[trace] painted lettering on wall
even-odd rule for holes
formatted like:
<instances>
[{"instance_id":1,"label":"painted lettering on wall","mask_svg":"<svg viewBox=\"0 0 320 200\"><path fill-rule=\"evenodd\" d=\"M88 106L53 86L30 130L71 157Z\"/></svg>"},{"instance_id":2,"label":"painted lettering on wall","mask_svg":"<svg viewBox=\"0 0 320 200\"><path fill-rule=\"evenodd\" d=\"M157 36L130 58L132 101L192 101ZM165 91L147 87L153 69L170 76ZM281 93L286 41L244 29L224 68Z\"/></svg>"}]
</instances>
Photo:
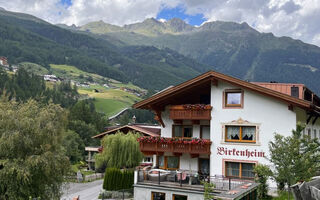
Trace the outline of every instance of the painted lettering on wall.
<instances>
[{"instance_id":1,"label":"painted lettering on wall","mask_svg":"<svg viewBox=\"0 0 320 200\"><path fill-rule=\"evenodd\" d=\"M249 149L243 150L238 150L234 148L233 149L229 149L224 147L217 147L217 154L220 155L240 156L247 157L247 158L254 157L265 157L265 152L261 151L253 150L247 150Z\"/></svg>"}]
</instances>

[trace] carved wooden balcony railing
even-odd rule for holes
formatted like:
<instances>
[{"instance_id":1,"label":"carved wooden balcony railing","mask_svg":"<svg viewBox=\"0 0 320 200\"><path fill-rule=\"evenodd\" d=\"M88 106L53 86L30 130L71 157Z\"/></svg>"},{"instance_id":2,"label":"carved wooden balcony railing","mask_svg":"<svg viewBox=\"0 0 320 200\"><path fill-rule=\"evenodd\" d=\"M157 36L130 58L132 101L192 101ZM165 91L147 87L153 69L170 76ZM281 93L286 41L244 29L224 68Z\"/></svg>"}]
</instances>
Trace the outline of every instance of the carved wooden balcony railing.
<instances>
[{"instance_id":1,"label":"carved wooden balcony railing","mask_svg":"<svg viewBox=\"0 0 320 200\"><path fill-rule=\"evenodd\" d=\"M171 152L175 154L179 154L186 153L193 155L205 154L210 155L211 153L210 149L211 145L211 141L209 140L204 140L198 139L198 141L202 141L197 143L195 142L191 142L195 140L188 140L178 139L178 141L176 141L172 142L172 141L168 142L158 141L152 142L145 140L141 140L139 141L140 145L140 149L142 153L150 155L155 154L161 155L165 152ZM167 138L167 140L176 140L173 138Z\"/></svg>"},{"instance_id":2,"label":"carved wooden balcony railing","mask_svg":"<svg viewBox=\"0 0 320 200\"><path fill-rule=\"evenodd\" d=\"M189 104L185 105L175 105L170 107L170 119L175 120L211 120L211 112L212 108L210 105L196 104Z\"/></svg>"}]
</instances>

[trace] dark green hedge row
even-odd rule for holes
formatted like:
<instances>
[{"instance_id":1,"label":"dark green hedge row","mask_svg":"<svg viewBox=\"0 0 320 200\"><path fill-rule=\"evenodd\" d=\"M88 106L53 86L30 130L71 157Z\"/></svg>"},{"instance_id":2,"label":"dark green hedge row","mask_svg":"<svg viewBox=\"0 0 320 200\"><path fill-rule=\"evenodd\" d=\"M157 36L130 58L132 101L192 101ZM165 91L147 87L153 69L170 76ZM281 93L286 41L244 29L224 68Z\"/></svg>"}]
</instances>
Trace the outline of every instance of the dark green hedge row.
<instances>
[{"instance_id":1,"label":"dark green hedge row","mask_svg":"<svg viewBox=\"0 0 320 200\"><path fill-rule=\"evenodd\" d=\"M128 189L132 188L134 181L134 171L132 170L122 170L115 168L107 168L105 173L103 187L105 190L112 191L124 189Z\"/></svg>"}]
</instances>

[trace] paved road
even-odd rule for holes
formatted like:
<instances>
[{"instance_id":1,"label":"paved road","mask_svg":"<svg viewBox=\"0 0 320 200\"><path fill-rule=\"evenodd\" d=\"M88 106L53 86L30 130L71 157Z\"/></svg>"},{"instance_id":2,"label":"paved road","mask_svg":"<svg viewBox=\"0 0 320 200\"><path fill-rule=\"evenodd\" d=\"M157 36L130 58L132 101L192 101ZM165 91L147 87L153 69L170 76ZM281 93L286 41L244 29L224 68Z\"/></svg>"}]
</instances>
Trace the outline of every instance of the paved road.
<instances>
[{"instance_id":1,"label":"paved road","mask_svg":"<svg viewBox=\"0 0 320 200\"><path fill-rule=\"evenodd\" d=\"M80 200L98 200L98 196L100 192L102 189L103 180L98 180L88 183L70 183L66 185L64 190L64 194L61 199L62 200L72 200L72 198L77 196L80 195Z\"/></svg>"}]
</instances>

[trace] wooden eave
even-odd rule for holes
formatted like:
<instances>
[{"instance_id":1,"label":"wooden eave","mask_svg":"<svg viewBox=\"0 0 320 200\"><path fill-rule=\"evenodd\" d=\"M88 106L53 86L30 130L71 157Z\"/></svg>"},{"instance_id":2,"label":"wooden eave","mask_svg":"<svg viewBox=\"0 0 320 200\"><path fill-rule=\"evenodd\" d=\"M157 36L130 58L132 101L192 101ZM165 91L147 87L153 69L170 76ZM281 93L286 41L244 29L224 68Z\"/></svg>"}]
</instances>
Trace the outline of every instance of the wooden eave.
<instances>
[{"instance_id":1,"label":"wooden eave","mask_svg":"<svg viewBox=\"0 0 320 200\"><path fill-rule=\"evenodd\" d=\"M131 125L127 125L123 126L113 129L107 131L91 137L94 138L100 138L104 137L104 136L114 132L121 131L121 130L126 128L131 129L134 131L136 131L146 135L156 137L154 136L159 136L159 134L154 133L150 131L137 126Z\"/></svg>"},{"instance_id":2,"label":"wooden eave","mask_svg":"<svg viewBox=\"0 0 320 200\"><path fill-rule=\"evenodd\" d=\"M285 94L245 81L213 71L209 71L192 79L170 88L152 96L150 98L140 101L133 105L133 108L146 109L150 109L154 110L157 106L157 104L161 104L161 101L171 98L175 96L192 88L208 82L209 81L214 82L212 83L217 83L217 81L222 81L230 83L230 84L238 86L242 88L248 89L266 96L272 97L278 99L287 103L290 105L294 105L300 107L304 109L312 109L312 103L308 101L301 99L296 98L289 95Z\"/></svg>"}]
</instances>

